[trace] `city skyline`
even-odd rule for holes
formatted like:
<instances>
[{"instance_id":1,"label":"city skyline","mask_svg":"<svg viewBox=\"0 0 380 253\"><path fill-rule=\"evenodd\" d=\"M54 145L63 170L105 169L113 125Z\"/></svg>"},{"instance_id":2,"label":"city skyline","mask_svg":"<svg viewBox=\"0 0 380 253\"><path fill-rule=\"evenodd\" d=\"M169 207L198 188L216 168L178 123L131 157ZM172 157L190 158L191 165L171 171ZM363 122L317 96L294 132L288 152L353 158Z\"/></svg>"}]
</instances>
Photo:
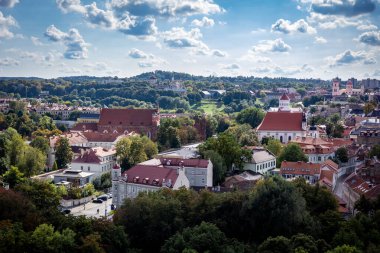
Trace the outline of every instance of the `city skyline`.
<instances>
[{"instance_id":1,"label":"city skyline","mask_svg":"<svg viewBox=\"0 0 380 253\"><path fill-rule=\"evenodd\" d=\"M380 78L380 69L378 65L380 58L380 19L379 0L312 0L267 1L195 0L142 0L138 1L118 0L105 1L55 0L0 0L0 76L23 76L52 77L82 75L130 77L144 72L159 70L183 72L197 75L279 77L312 78L331 79L336 76L347 79L353 76L359 78Z\"/></svg>"}]
</instances>

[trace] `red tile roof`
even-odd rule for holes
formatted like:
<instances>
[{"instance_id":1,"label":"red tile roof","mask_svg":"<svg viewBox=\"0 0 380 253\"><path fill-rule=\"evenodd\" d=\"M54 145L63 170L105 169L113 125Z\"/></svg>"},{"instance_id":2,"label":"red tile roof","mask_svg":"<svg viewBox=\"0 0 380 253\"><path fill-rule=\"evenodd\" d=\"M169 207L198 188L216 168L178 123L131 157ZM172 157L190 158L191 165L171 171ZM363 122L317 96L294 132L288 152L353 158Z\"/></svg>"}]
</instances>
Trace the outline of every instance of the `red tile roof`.
<instances>
[{"instance_id":1,"label":"red tile roof","mask_svg":"<svg viewBox=\"0 0 380 253\"><path fill-rule=\"evenodd\" d=\"M292 162L284 161L281 163L280 174L305 175L314 175L318 174L319 176L320 172L321 164L312 163L308 162L309 163L299 161L297 162Z\"/></svg>"},{"instance_id":2,"label":"red tile roof","mask_svg":"<svg viewBox=\"0 0 380 253\"><path fill-rule=\"evenodd\" d=\"M89 142L113 142L117 140L119 138L117 137L125 136L124 134L115 132L116 133L109 133L91 132L83 132L83 135L86 137Z\"/></svg>"},{"instance_id":3,"label":"red tile roof","mask_svg":"<svg viewBox=\"0 0 380 253\"><path fill-rule=\"evenodd\" d=\"M339 165L332 161L332 160L329 159L325 161L322 165L322 167L327 166L332 170L336 172L339 170Z\"/></svg>"},{"instance_id":4,"label":"red tile roof","mask_svg":"<svg viewBox=\"0 0 380 253\"><path fill-rule=\"evenodd\" d=\"M174 185L178 177L177 170L160 166L137 165L123 173L123 177L127 176L126 182L131 183L149 185L160 187L165 186L172 188ZM171 181L171 186L168 185L169 181Z\"/></svg>"},{"instance_id":5,"label":"red tile roof","mask_svg":"<svg viewBox=\"0 0 380 253\"><path fill-rule=\"evenodd\" d=\"M160 158L161 164L164 166L180 166L180 164L181 162L184 167L189 167L206 168L208 167L209 161L205 159L190 159L172 158Z\"/></svg>"},{"instance_id":6,"label":"red tile roof","mask_svg":"<svg viewBox=\"0 0 380 253\"><path fill-rule=\"evenodd\" d=\"M100 113L99 125L127 126L152 126L154 122L153 115L159 112L157 109L115 109L103 108Z\"/></svg>"},{"instance_id":7,"label":"red tile roof","mask_svg":"<svg viewBox=\"0 0 380 253\"><path fill-rule=\"evenodd\" d=\"M299 112L278 111L280 112L267 112L263 120L257 129L261 131L303 131L302 127L302 123L303 113Z\"/></svg>"},{"instance_id":8,"label":"red tile roof","mask_svg":"<svg viewBox=\"0 0 380 253\"><path fill-rule=\"evenodd\" d=\"M78 123L70 130L75 131L97 131L97 123Z\"/></svg>"},{"instance_id":9,"label":"red tile roof","mask_svg":"<svg viewBox=\"0 0 380 253\"><path fill-rule=\"evenodd\" d=\"M348 176L344 182L347 186L360 195L364 195L368 198L376 198L379 194L380 196L380 185L374 185L365 181L364 179L354 172L349 177Z\"/></svg>"},{"instance_id":10,"label":"red tile roof","mask_svg":"<svg viewBox=\"0 0 380 253\"><path fill-rule=\"evenodd\" d=\"M80 156L71 162L76 163L84 163L97 164L101 163L101 162L100 158L99 158L94 150L89 150L82 154Z\"/></svg>"},{"instance_id":11,"label":"red tile roof","mask_svg":"<svg viewBox=\"0 0 380 253\"><path fill-rule=\"evenodd\" d=\"M286 93L283 93L280 99L281 100L290 100L290 99Z\"/></svg>"}]
</instances>

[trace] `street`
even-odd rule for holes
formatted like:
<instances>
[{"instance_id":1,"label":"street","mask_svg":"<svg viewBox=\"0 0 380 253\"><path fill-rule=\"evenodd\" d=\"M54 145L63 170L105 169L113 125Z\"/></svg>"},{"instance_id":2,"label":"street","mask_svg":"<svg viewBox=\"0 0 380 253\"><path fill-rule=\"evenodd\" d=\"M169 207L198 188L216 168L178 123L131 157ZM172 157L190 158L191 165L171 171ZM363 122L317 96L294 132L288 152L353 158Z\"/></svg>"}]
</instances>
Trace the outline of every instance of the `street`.
<instances>
[{"instance_id":1,"label":"street","mask_svg":"<svg viewBox=\"0 0 380 253\"><path fill-rule=\"evenodd\" d=\"M87 217L93 217L100 218L105 216L105 208L108 208L106 209L106 213L107 217L110 217L110 213L111 209L112 199L108 199L108 200L102 203L95 203L89 202L84 205L77 206L70 209L71 210L71 214L75 216L85 215Z\"/></svg>"},{"instance_id":2,"label":"street","mask_svg":"<svg viewBox=\"0 0 380 253\"><path fill-rule=\"evenodd\" d=\"M343 175L337 179L336 186L334 190L335 195L336 195L342 199L343 195L343 183L345 180L349 175L350 174L345 174Z\"/></svg>"}]
</instances>

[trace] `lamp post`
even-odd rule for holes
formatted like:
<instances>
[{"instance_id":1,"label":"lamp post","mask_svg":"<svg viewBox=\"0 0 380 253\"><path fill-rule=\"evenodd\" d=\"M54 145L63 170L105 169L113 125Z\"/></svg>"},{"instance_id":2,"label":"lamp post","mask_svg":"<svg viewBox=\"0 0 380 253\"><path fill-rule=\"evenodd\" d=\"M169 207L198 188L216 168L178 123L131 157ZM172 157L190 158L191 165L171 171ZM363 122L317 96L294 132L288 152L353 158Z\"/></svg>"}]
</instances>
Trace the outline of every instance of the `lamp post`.
<instances>
[{"instance_id":1,"label":"lamp post","mask_svg":"<svg viewBox=\"0 0 380 253\"><path fill-rule=\"evenodd\" d=\"M105 202L105 219L107 216L107 204L108 198Z\"/></svg>"}]
</instances>

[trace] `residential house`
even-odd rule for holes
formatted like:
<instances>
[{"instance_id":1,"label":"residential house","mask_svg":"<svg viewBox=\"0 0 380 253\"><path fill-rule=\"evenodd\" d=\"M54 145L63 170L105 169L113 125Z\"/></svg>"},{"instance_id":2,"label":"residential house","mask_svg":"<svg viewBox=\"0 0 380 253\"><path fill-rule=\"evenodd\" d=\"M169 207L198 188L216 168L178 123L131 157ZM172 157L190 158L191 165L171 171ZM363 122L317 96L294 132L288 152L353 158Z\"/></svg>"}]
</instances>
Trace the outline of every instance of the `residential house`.
<instances>
[{"instance_id":1,"label":"residential house","mask_svg":"<svg viewBox=\"0 0 380 253\"><path fill-rule=\"evenodd\" d=\"M294 162L283 161L281 164L280 173L280 175L286 179L292 179L300 177L304 178L308 183L314 184L318 182L320 176L321 164L307 162L307 163L302 161Z\"/></svg>"},{"instance_id":2,"label":"residential house","mask_svg":"<svg viewBox=\"0 0 380 253\"><path fill-rule=\"evenodd\" d=\"M250 160L246 162L244 166L244 170L249 171L251 171L257 173L266 174L271 170L276 168L276 157L270 152L264 148L262 147L245 147L248 149L252 152L252 155Z\"/></svg>"},{"instance_id":3,"label":"residential house","mask_svg":"<svg viewBox=\"0 0 380 253\"><path fill-rule=\"evenodd\" d=\"M69 170L65 170L61 173L54 174L54 180L53 180L55 184L64 184L67 182L71 184L73 186L81 187L90 182L93 181L94 177L94 173L89 172L85 172L81 170L75 170L67 169Z\"/></svg>"}]
</instances>

